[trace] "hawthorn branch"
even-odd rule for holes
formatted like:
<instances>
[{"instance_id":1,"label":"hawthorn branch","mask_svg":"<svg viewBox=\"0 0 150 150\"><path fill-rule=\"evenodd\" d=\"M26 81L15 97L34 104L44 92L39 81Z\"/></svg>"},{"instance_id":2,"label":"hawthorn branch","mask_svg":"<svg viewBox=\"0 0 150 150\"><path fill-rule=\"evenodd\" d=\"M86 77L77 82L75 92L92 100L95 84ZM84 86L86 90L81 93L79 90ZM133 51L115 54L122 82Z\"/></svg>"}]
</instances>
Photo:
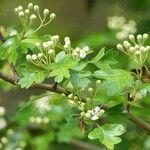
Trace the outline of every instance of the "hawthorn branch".
<instances>
[{"instance_id":1,"label":"hawthorn branch","mask_svg":"<svg viewBox=\"0 0 150 150\"><path fill-rule=\"evenodd\" d=\"M103 148L100 148L97 146L90 144L87 143L80 140L74 139L73 138L70 142L70 144L75 146L79 148L82 148L82 150L107 150Z\"/></svg>"},{"instance_id":2,"label":"hawthorn branch","mask_svg":"<svg viewBox=\"0 0 150 150\"><path fill-rule=\"evenodd\" d=\"M17 81L19 81L20 77L17 71L15 66L11 63L10 65L9 63L9 65L11 69L13 74Z\"/></svg>"}]
</instances>

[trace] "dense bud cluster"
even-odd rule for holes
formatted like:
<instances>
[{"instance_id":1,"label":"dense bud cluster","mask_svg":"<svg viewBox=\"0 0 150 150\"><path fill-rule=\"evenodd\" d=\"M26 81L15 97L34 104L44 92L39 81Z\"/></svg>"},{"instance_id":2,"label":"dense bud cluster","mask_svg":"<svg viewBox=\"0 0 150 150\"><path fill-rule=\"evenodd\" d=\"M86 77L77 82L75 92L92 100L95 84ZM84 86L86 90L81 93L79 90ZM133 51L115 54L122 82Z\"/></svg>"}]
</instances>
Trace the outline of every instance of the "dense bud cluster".
<instances>
[{"instance_id":1,"label":"dense bud cluster","mask_svg":"<svg viewBox=\"0 0 150 150\"><path fill-rule=\"evenodd\" d=\"M49 123L49 121L50 121L48 117L30 117L29 120L29 122L35 125L40 125Z\"/></svg>"},{"instance_id":2,"label":"dense bud cluster","mask_svg":"<svg viewBox=\"0 0 150 150\"><path fill-rule=\"evenodd\" d=\"M91 110L87 110L87 112L84 112L84 115L82 111L81 115L83 116L94 121L99 119L104 113L105 112L102 108L101 110L99 106L96 106L95 108Z\"/></svg>"},{"instance_id":3,"label":"dense bud cluster","mask_svg":"<svg viewBox=\"0 0 150 150\"><path fill-rule=\"evenodd\" d=\"M88 53L89 49L89 48L90 47L86 46L82 48L80 48L78 47L74 49L72 55L74 56L81 57L79 58L84 59Z\"/></svg>"},{"instance_id":4,"label":"dense bud cluster","mask_svg":"<svg viewBox=\"0 0 150 150\"><path fill-rule=\"evenodd\" d=\"M27 32L29 28L33 25L34 21L34 20L38 18L40 21L40 25L34 30L32 34L36 32L43 27L47 25L54 19L55 19L56 15L57 14L51 13L50 15L50 11L48 9L44 9L43 12L43 16L41 16L40 11L40 7L38 5L34 5L31 3L30 2L25 10L22 6L20 6L14 9L14 11L18 16L20 19L24 29L24 32ZM30 35L25 35L28 36Z\"/></svg>"},{"instance_id":5,"label":"dense bud cluster","mask_svg":"<svg viewBox=\"0 0 150 150\"><path fill-rule=\"evenodd\" d=\"M141 65L144 64L145 60L146 61L148 54L150 50L150 46L144 46L144 42L149 38L148 34L144 33L146 34L140 35L142 34L138 34L135 38L135 36L131 34L130 36L129 34L129 38L130 42L128 41L124 41L123 44L118 44L117 46L118 50L122 51L123 52L128 55L129 55L129 57L137 63Z\"/></svg>"},{"instance_id":6,"label":"dense bud cluster","mask_svg":"<svg viewBox=\"0 0 150 150\"><path fill-rule=\"evenodd\" d=\"M112 29L113 30L117 31L116 38L120 40L126 39L127 38L129 34L133 34L137 31L136 26L136 24L134 20L129 20L127 23L127 21L124 17L112 16L114 17L109 17L108 20L108 28Z\"/></svg>"},{"instance_id":7,"label":"dense bud cluster","mask_svg":"<svg viewBox=\"0 0 150 150\"><path fill-rule=\"evenodd\" d=\"M54 60L55 56L55 48L56 46L59 42L59 36L57 35L53 35L55 36L51 36L50 40L42 43L37 42L35 43L36 47L41 51L37 54L31 54L33 55L28 54L26 55L26 59L31 62L37 66L41 66L41 67L45 64L51 63Z\"/></svg>"}]
</instances>

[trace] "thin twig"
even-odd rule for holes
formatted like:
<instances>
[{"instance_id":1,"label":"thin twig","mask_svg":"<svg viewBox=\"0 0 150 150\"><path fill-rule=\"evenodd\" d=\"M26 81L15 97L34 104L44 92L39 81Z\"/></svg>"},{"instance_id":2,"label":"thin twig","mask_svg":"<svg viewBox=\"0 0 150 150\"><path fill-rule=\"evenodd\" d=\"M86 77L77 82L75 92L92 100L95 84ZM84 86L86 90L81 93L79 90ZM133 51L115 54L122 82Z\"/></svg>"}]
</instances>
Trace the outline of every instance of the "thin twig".
<instances>
[{"instance_id":1,"label":"thin twig","mask_svg":"<svg viewBox=\"0 0 150 150\"><path fill-rule=\"evenodd\" d=\"M80 140L74 139L73 138L70 142L70 144L75 146L79 148L82 148L82 150L105 150L107 149L101 148L100 147L87 143Z\"/></svg>"}]
</instances>

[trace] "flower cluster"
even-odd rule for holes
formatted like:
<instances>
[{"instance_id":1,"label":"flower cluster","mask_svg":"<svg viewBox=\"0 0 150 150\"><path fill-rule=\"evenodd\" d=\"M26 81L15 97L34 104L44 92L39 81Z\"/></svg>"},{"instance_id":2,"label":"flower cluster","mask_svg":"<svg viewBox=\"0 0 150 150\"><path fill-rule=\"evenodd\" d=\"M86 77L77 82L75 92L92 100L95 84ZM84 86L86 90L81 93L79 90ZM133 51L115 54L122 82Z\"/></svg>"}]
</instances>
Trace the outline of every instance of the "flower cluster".
<instances>
[{"instance_id":1,"label":"flower cluster","mask_svg":"<svg viewBox=\"0 0 150 150\"><path fill-rule=\"evenodd\" d=\"M73 50L72 55L74 56L81 57L79 58L84 59L88 53L89 52L89 48L90 47L86 46L82 48L80 48L78 47Z\"/></svg>"},{"instance_id":2,"label":"flower cluster","mask_svg":"<svg viewBox=\"0 0 150 150\"><path fill-rule=\"evenodd\" d=\"M105 110L99 108L101 107L97 106L93 109L92 110L88 110L87 112L81 112L80 116L81 115L83 117L85 117L94 121L98 120L103 114L104 114Z\"/></svg>"},{"instance_id":3,"label":"flower cluster","mask_svg":"<svg viewBox=\"0 0 150 150\"><path fill-rule=\"evenodd\" d=\"M128 23L124 17L114 16L113 17L109 17L108 20L108 28L112 29L113 30L117 31L116 36L117 39L121 40L125 39L130 35L128 34L133 34L137 31L136 24L134 20L129 20Z\"/></svg>"},{"instance_id":4,"label":"flower cluster","mask_svg":"<svg viewBox=\"0 0 150 150\"><path fill-rule=\"evenodd\" d=\"M142 34L138 34L135 38L135 36L131 34L130 36L129 34L129 38L130 42L128 41L124 41L122 46L122 44L118 44L117 46L118 50L122 51L123 52L128 55L131 59L135 61L136 63L141 65L144 64L148 56L148 54L150 50L150 46L144 46L145 41L149 38L148 34L144 33L146 34L140 35Z\"/></svg>"},{"instance_id":5,"label":"flower cluster","mask_svg":"<svg viewBox=\"0 0 150 150\"><path fill-rule=\"evenodd\" d=\"M1 106L0 107L0 130L4 129L7 125L7 123L5 119L4 120L5 108Z\"/></svg>"},{"instance_id":6,"label":"flower cluster","mask_svg":"<svg viewBox=\"0 0 150 150\"><path fill-rule=\"evenodd\" d=\"M51 106L49 105L49 101L51 97L50 96L46 96L44 97L43 97L35 101L35 106L38 110L40 113L44 113L51 110Z\"/></svg>"},{"instance_id":7,"label":"flower cluster","mask_svg":"<svg viewBox=\"0 0 150 150\"><path fill-rule=\"evenodd\" d=\"M78 96L74 96L72 93L68 95L68 100L69 98L68 103L73 107L75 107L82 111L83 111L86 103L82 102L79 98Z\"/></svg>"},{"instance_id":8,"label":"flower cluster","mask_svg":"<svg viewBox=\"0 0 150 150\"><path fill-rule=\"evenodd\" d=\"M23 26L25 34L33 24L36 18L37 20L37 17L40 21L40 25L34 30L32 34L36 32L43 27L49 24L49 23L57 16L53 13L50 14L50 11L48 9L44 9L43 11L43 15L41 15L40 11L40 7L38 5L34 5L31 3L30 2L25 10L23 7L24 6L18 6L18 7L14 9L14 11L18 16ZM31 35L29 34L30 35L25 35L27 36Z\"/></svg>"},{"instance_id":9,"label":"flower cluster","mask_svg":"<svg viewBox=\"0 0 150 150\"><path fill-rule=\"evenodd\" d=\"M18 136L18 132L17 134L14 130L11 129L9 129L6 131L6 135L1 137L0 140L0 149L4 149L7 150L5 149L9 150L12 149L12 145L15 144L13 142L15 141L12 141L12 137L14 137ZM18 150L23 150L26 146L26 142L22 140L20 140L16 143L19 143L17 145L13 146L13 149Z\"/></svg>"},{"instance_id":10,"label":"flower cluster","mask_svg":"<svg viewBox=\"0 0 150 150\"><path fill-rule=\"evenodd\" d=\"M49 123L49 121L50 121L48 117L30 117L29 120L29 122L35 125L40 125Z\"/></svg>"},{"instance_id":11,"label":"flower cluster","mask_svg":"<svg viewBox=\"0 0 150 150\"><path fill-rule=\"evenodd\" d=\"M59 36L57 35L53 35L55 36L51 36L50 40L46 42L41 43L37 42L35 44L37 48L38 48L40 52L37 54L31 54L33 55L28 54L26 55L26 59L31 62L37 66L44 66L42 65L50 63L54 60L55 56L55 48L56 46L59 42Z\"/></svg>"}]
</instances>

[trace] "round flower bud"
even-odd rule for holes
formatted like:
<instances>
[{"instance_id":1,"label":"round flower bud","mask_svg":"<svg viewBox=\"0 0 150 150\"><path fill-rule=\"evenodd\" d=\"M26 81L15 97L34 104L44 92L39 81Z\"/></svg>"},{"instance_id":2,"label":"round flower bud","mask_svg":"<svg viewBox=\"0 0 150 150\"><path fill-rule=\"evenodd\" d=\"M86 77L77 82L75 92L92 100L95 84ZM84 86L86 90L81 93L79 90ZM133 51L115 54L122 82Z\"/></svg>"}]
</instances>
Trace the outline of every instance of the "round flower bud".
<instances>
[{"instance_id":1,"label":"round flower bud","mask_svg":"<svg viewBox=\"0 0 150 150\"><path fill-rule=\"evenodd\" d=\"M18 13L19 9L18 11L18 8L15 8L14 11L16 13Z\"/></svg>"},{"instance_id":2,"label":"round flower bud","mask_svg":"<svg viewBox=\"0 0 150 150\"><path fill-rule=\"evenodd\" d=\"M39 10L39 6L37 5L34 6L34 11L38 12Z\"/></svg>"},{"instance_id":3,"label":"round flower bud","mask_svg":"<svg viewBox=\"0 0 150 150\"><path fill-rule=\"evenodd\" d=\"M42 58L43 57L43 53L38 53L38 58Z\"/></svg>"},{"instance_id":4,"label":"round flower bud","mask_svg":"<svg viewBox=\"0 0 150 150\"><path fill-rule=\"evenodd\" d=\"M63 97L67 96L63 93L60 95Z\"/></svg>"},{"instance_id":5,"label":"round flower bud","mask_svg":"<svg viewBox=\"0 0 150 150\"><path fill-rule=\"evenodd\" d=\"M48 123L50 121L48 117L45 117L42 119L43 123Z\"/></svg>"},{"instance_id":6,"label":"round flower bud","mask_svg":"<svg viewBox=\"0 0 150 150\"><path fill-rule=\"evenodd\" d=\"M49 47L50 47L54 45L54 42L52 41L48 41L47 44Z\"/></svg>"},{"instance_id":7,"label":"round flower bud","mask_svg":"<svg viewBox=\"0 0 150 150\"><path fill-rule=\"evenodd\" d=\"M97 80L96 83L97 85L101 84L101 80Z\"/></svg>"},{"instance_id":8,"label":"round flower bud","mask_svg":"<svg viewBox=\"0 0 150 150\"><path fill-rule=\"evenodd\" d=\"M43 42L42 46L45 48L49 47L48 46L48 43L47 42Z\"/></svg>"},{"instance_id":9,"label":"round flower bud","mask_svg":"<svg viewBox=\"0 0 150 150\"><path fill-rule=\"evenodd\" d=\"M41 47L41 44L39 42L37 42L35 43L36 47L39 47L37 48Z\"/></svg>"},{"instance_id":10,"label":"round flower bud","mask_svg":"<svg viewBox=\"0 0 150 150\"><path fill-rule=\"evenodd\" d=\"M29 3L28 5L28 9L31 10L33 7L33 3Z\"/></svg>"},{"instance_id":11,"label":"round flower bud","mask_svg":"<svg viewBox=\"0 0 150 150\"><path fill-rule=\"evenodd\" d=\"M22 11L23 9L22 5L21 7L20 5L18 8L18 11Z\"/></svg>"},{"instance_id":12,"label":"round flower bud","mask_svg":"<svg viewBox=\"0 0 150 150\"><path fill-rule=\"evenodd\" d=\"M89 87L88 90L89 92L93 92L93 88Z\"/></svg>"},{"instance_id":13,"label":"round flower bud","mask_svg":"<svg viewBox=\"0 0 150 150\"><path fill-rule=\"evenodd\" d=\"M131 45L128 41L124 41L123 44L126 49L128 49Z\"/></svg>"},{"instance_id":14,"label":"round flower bud","mask_svg":"<svg viewBox=\"0 0 150 150\"><path fill-rule=\"evenodd\" d=\"M37 55L35 54L32 55L32 60L36 60L37 59Z\"/></svg>"},{"instance_id":15,"label":"round flower bud","mask_svg":"<svg viewBox=\"0 0 150 150\"><path fill-rule=\"evenodd\" d=\"M135 54L135 55L139 55L140 53L140 51L136 51Z\"/></svg>"},{"instance_id":16,"label":"round flower bud","mask_svg":"<svg viewBox=\"0 0 150 150\"><path fill-rule=\"evenodd\" d=\"M149 37L149 35L145 33L144 35L143 33L143 40L147 40Z\"/></svg>"},{"instance_id":17,"label":"round flower bud","mask_svg":"<svg viewBox=\"0 0 150 150\"><path fill-rule=\"evenodd\" d=\"M80 54L79 55L81 59L84 59L86 56L86 52L82 50L80 50Z\"/></svg>"},{"instance_id":18,"label":"round flower bud","mask_svg":"<svg viewBox=\"0 0 150 150\"><path fill-rule=\"evenodd\" d=\"M6 137L2 137L1 140L2 143L5 144L9 141L8 140Z\"/></svg>"},{"instance_id":19,"label":"round flower bud","mask_svg":"<svg viewBox=\"0 0 150 150\"><path fill-rule=\"evenodd\" d=\"M86 103L90 103L91 101L91 100L88 96L86 99Z\"/></svg>"},{"instance_id":20,"label":"round flower bud","mask_svg":"<svg viewBox=\"0 0 150 150\"><path fill-rule=\"evenodd\" d=\"M123 51L124 49L122 45L121 44L117 44L117 46L118 50Z\"/></svg>"},{"instance_id":21,"label":"round flower bud","mask_svg":"<svg viewBox=\"0 0 150 150\"><path fill-rule=\"evenodd\" d=\"M49 15L49 10L48 9L44 9L43 13L45 17L46 16Z\"/></svg>"},{"instance_id":22,"label":"round flower bud","mask_svg":"<svg viewBox=\"0 0 150 150\"><path fill-rule=\"evenodd\" d=\"M88 46L84 46L86 47L83 47L84 52L85 51L89 51L89 47Z\"/></svg>"},{"instance_id":23,"label":"round flower bud","mask_svg":"<svg viewBox=\"0 0 150 150\"><path fill-rule=\"evenodd\" d=\"M134 47L136 51L140 49L140 47L141 46L137 45Z\"/></svg>"},{"instance_id":24,"label":"round flower bud","mask_svg":"<svg viewBox=\"0 0 150 150\"><path fill-rule=\"evenodd\" d=\"M27 9L23 12L25 12L25 14L29 14L30 10L29 12L29 9Z\"/></svg>"},{"instance_id":25,"label":"round flower bud","mask_svg":"<svg viewBox=\"0 0 150 150\"><path fill-rule=\"evenodd\" d=\"M90 112L86 112L88 113L85 113L85 117L88 118L92 117L91 116Z\"/></svg>"},{"instance_id":26,"label":"round flower bud","mask_svg":"<svg viewBox=\"0 0 150 150\"><path fill-rule=\"evenodd\" d=\"M130 52L133 52L135 50L133 46L132 45L129 49Z\"/></svg>"},{"instance_id":27,"label":"round flower bud","mask_svg":"<svg viewBox=\"0 0 150 150\"><path fill-rule=\"evenodd\" d=\"M130 33L129 38L132 42L135 42L135 36L132 34L131 35Z\"/></svg>"},{"instance_id":28,"label":"round flower bud","mask_svg":"<svg viewBox=\"0 0 150 150\"><path fill-rule=\"evenodd\" d=\"M143 39L142 35L140 34L138 34L137 37L138 42L141 43Z\"/></svg>"},{"instance_id":29,"label":"round flower bud","mask_svg":"<svg viewBox=\"0 0 150 150\"><path fill-rule=\"evenodd\" d=\"M105 113L105 110L103 109L101 109L100 112L101 115Z\"/></svg>"},{"instance_id":30,"label":"round flower bud","mask_svg":"<svg viewBox=\"0 0 150 150\"><path fill-rule=\"evenodd\" d=\"M68 97L70 99L74 98L73 97L73 94L69 94Z\"/></svg>"},{"instance_id":31,"label":"round flower bud","mask_svg":"<svg viewBox=\"0 0 150 150\"><path fill-rule=\"evenodd\" d=\"M18 13L19 17L23 17L24 16L24 12L22 11L21 11Z\"/></svg>"},{"instance_id":32,"label":"round flower bud","mask_svg":"<svg viewBox=\"0 0 150 150\"><path fill-rule=\"evenodd\" d=\"M31 55L27 54L29 55L26 55L26 59L29 61L33 59L32 58Z\"/></svg>"},{"instance_id":33,"label":"round flower bud","mask_svg":"<svg viewBox=\"0 0 150 150\"><path fill-rule=\"evenodd\" d=\"M48 54L50 54L54 53L54 50L53 49L49 49L48 52Z\"/></svg>"},{"instance_id":34,"label":"round flower bud","mask_svg":"<svg viewBox=\"0 0 150 150\"><path fill-rule=\"evenodd\" d=\"M0 116L3 116L4 115L6 111L4 107L0 106Z\"/></svg>"},{"instance_id":35,"label":"round flower bud","mask_svg":"<svg viewBox=\"0 0 150 150\"><path fill-rule=\"evenodd\" d=\"M91 120L95 121L99 119L100 118L96 115L95 115L91 117Z\"/></svg>"},{"instance_id":36,"label":"round flower bud","mask_svg":"<svg viewBox=\"0 0 150 150\"><path fill-rule=\"evenodd\" d=\"M55 13L51 13L50 16L51 21L52 20L56 18L56 14Z\"/></svg>"},{"instance_id":37,"label":"round flower bud","mask_svg":"<svg viewBox=\"0 0 150 150\"><path fill-rule=\"evenodd\" d=\"M76 96L73 97L74 100L78 100L78 97Z\"/></svg>"},{"instance_id":38,"label":"round flower bud","mask_svg":"<svg viewBox=\"0 0 150 150\"><path fill-rule=\"evenodd\" d=\"M86 116L85 115L85 112L81 112L80 115L82 117Z\"/></svg>"},{"instance_id":39,"label":"round flower bud","mask_svg":"<svg viewBox=\"0 0 150 150\"><path fill-rule=\"evenodd\" d=\"M5 128L7 125L7 123L5 119L4 118L0 118L0 130Z\"/></svg>"},{"instance_id":40,"label":"round flower bud","mask_svg":"<svg viewBox=\"0 0 150 150\"><path fill-rule=\"evenodd\" d=\"M42 123L42 118L40 117L36 117L38 118L35 118L36 123L38 124Z\"/></svg>"},{"instance_id":41,"label":"round flower bud","mask_svg":"<svg viewBox=\"0 0 150 150\"><path fill-rule=\"evenodd\" d=\"M30 20L33 20L37 18L38 17L34 14L33 13L30 17Z\"/></svg>"},{"instance_id":42,"label":"round flower bud","mask_svg":"<svg viewBox=\"0 0 150 150\"><path fill-rule=\"evenodd\" d=\"M33 123L35 122L35 117L30 117L29 120L32 124Z\"/></svg>"}]
</instances>

